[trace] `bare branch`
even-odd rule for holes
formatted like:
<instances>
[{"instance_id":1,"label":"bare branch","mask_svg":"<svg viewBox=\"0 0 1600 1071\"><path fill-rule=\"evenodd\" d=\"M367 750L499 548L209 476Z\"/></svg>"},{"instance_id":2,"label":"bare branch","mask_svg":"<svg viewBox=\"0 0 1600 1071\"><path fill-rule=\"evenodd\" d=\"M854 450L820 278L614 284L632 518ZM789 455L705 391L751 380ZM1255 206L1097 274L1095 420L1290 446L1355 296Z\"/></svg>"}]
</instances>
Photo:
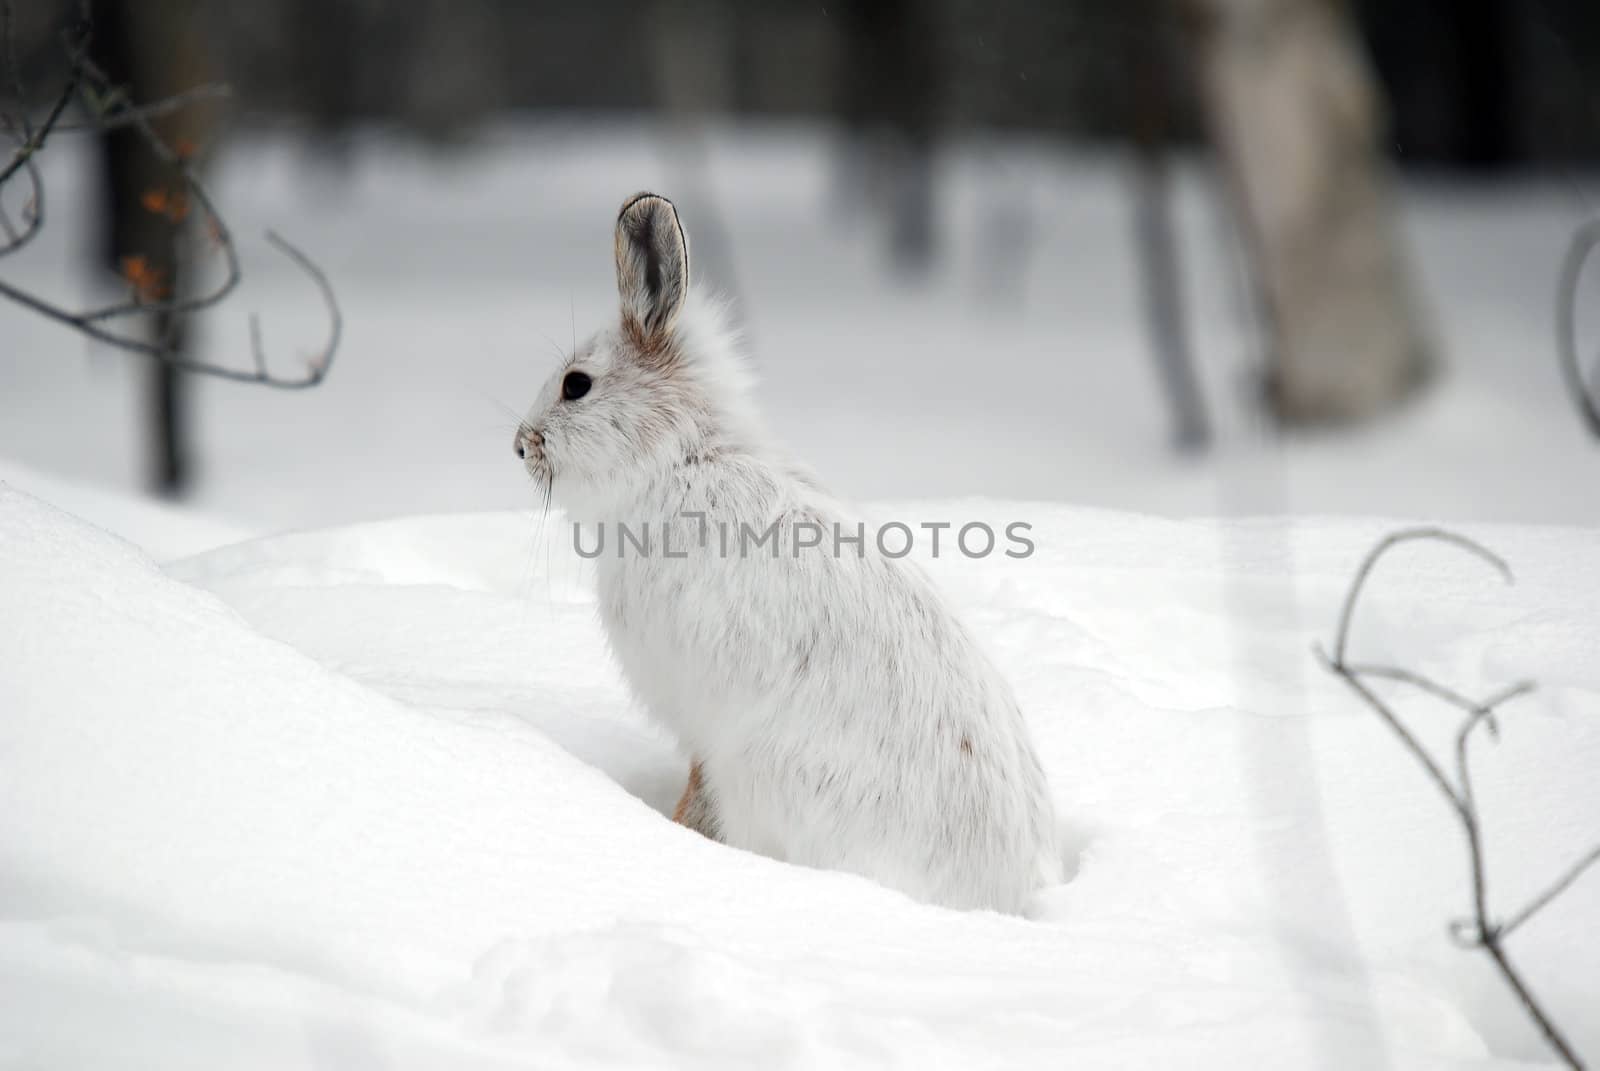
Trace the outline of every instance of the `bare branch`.
<instances>
[{"instance_id":1,"label":"bare branch","mask_svg":"<svg viewBox=\"0 0 1600 1071\"><path fill-rule=\"evenodd\" d=\"M178 369L243 383L250 383L282 389L301 389L317 385L326 377L342 334L342 317L332 289L325 276L301 251L271 232L267 239L311 276L321 292L330 316L330 332L324 347L309 360L306 374L295 377L282 377L269 372L260 342L259 327L252 325L252 353L255 369L248 371L182 357L169 338L153 341L137 336L118 333L87 314L68 312L0 279L0 296L5 296L49 318L74 328L92 339L132 352L156 358ZM197 302L166 302L145 304L144 309L186 311L204 306Z\"/></svg>"},{"instance_id":2,"label":"bare branch","mask_svg":"<svg viewBox=\"0 0 1600 1071\"><path fill-rule=\"evenodd\" d=\"M276 233L269 231L266 236L267 240L299 266L316 284L326 307L329 319L329 334L322 348L307 359L307 376L298 382L269 378L266 373L266 359L256 318L252 317L252 350L261 382L284 388L303 388L317 385L327 376L342 336L342 315L333 289L324 272L298 248Z\"/></svg>"},{"instance_id":3,"label":"bare branch","mask_svg":"<svg viewBox=\"0 0 1600 1071\"><path fill-rule=\"evenodd\" d=\"M1353 672L1344 664L1330 660L1318 645L1315 652L1326 668L1340 678L1383 719L1407 750L1411 753L1458 812L1465 807L1449 777L1388 705L1379 697Z\"/></svg>"},{"instance_id":4,"label":"bare branch","mask_svg":"<svg viewBox=\"0 0 1600 1071\"><path fill-rule=\"evenodd\" d=\"M132 126L140 122L163 118L201 101L232 98L232 87L223 83L209 83L179 92L153 103L141 106L134 106L119 94L114 94L111 100L100 103L100 107L92 110L96 117L82 121L57 123L57 132L73 132L86 131L101 132Z\"/></svg>"},{"instance_id":5,"label":"bare branch","mask_svg":"<svg viewBox=\"0 0 1600 1071\"><path fill-rule=\"evenodd\" d=\"M1501 938L1508 936L1552 901L1573 884L1592 866L1600 861L1600 846L1596 846L1589 853L1578 860L1543 892L1531 900L1528 905L1511 917L1510 921L1500 925Z\"/></svg>"},{"instance_id":6,"label":"bare branch","mask_svg":"<svg viewBox=\"0 0 1600 1071\"><path fill-rule=\"evenodd\" d=\"M0 230L4 231L5 242L0 247L0 258L19 251L31 242L42 229L44 222L44 187L36 163L29 159L24 165L29 181L29 192L22 208L22 230L16 230L4 208L0 202ZM1 198L4 190L0 190Z\"/></svg>"},{"instance_id":7,"label":"bare branch","mask_svg":"<svg viewBox=\"0 0 1600 1071\"><path fill-rule=\"evenodd\" d=\"M77 89L81 76L81 70L76 69L50 111L44 123L25 138L21 145L14 152L12 158L0 172L0 188L33 158L45 143Z\"/></svg>"},{"instance_id":8,"label":"bare branch","mask_svg":"<svg viewBox=\"0 0 1600 1071\"><path fill-rule=\"evenodd\" d=\"M1350 665L1345 659L1351 624L1362 589L1378 561L1392 547L1405 541L1428 540L1459 546L1494 566L1509 583L1513 579L1510 569L1499 556L1466 537L1438 528L1415 528L1392 533L1379 542L1360 563L1345 598L1337 628L1334 657L1330 658L1317 646L1316 654L1326 667L1348 685L1385 722L1449 802L1460 823L1467 843L1473 909L1472 918L1452 921L1448 932L1457 945L1486 953L1551 1048L1570 1067L1581 1071L1583 1064L1573 1048L1538 1001L1510 959L1504 941L1513 931L1546 907L1600 859L1600 846L1580 859L1503 926L1493 923L1489 904L1488 871L1480 817L1471 774L1470 744L1479 725L1497 735L1496 709L1534 690L1533 682L1521 682L1504 688L1484 701L1476 701L1413 670L1383 665ZM1364 678L1391 680L1414 688L1466 714L1454 738L1455 781L1386 703L1365 682Z\"/></svg>"},{"instance_id":9,"label":"bare branch","mask_svg":"<svg viewBox=\"0 0 1600 1071\"><path fill-rule=\"evenodd\" d=\"M342 318L334 292L326 276L301 249L271 231L266 240L313 280L329 313L329 329L325 345L308 359L304 373L287 377L271 372L266 356L259 323L253 315L250 322L251 369L235 368L186 357L177 345L179 319L219 305L236 290L243 276L235 243L227 224L185 152L165 142L151 122L202 100L228 95L227 86L203 85L153 103L138 105L87 55L91 31L86 4L81 4L81 26L69 38L70 75L42 125L35 129L21 120L22 140L0 177L0 187L19 171L27 171L32 190L24 212L24 230L16 231L0 205L0 230L6 233L0 256L15 252L35 236L43 224L43 187L34 159L52 132L71 129L132 129L151 153L180 179L186 206L196 207L190 222L203 228L224 259L222 278L199 294L167 296L136 284L126 300L86 310L71 310L0 278L0 295L104 344L159 360L175 368L223 379L284 389L301 389L319 384L328 373L342 335ZM152 340L135 328L123 329L113 323L135 316L142 320L160 314L168 329ZM72 98L77 97L89 118L81 124L66 124L61 119ZM0 0L0 33L10 34L10 0Z\"/></svg>"},{"instance_id":10,"label":"bare branch","mask_svg":"<svg viewBox=\"0 0 1600 1071\"><path fill-rule=\"evenodd\" d=\"M1508 584L1515 581L1508 565L1496 554L1471 539L1446 530L1434 527L1418 527L1394 532L1384 538L1370 551L1359 567L1348 592L1340 618L1334 646L1333 664L1344 666L1349 631L1359 597L1368 577L1379 560L1394 546L1410 541L1429 540L1453 544L1477 556L1497 569Z\"/></svg>"},{"instance_id":11,"label":"bare branch","mask_svg":"<svg viewBox=\"0 0 1600 1071\"><path fill-rule=\"evenodd\" d=\"M118 114L136 131L155 156L179 175L189 196L200 209L203 224L209 231L226 260L226 278L209 292L198 297L153 301L138 298L77 314L79 322L90 323L136 314L162 312L181 315L200 311L220 303L237 287L242 274L231 233L193 167L158 134L147 117L137 110ZM112 85L110 77L85 56L80 62L81 70L100 91L106 91Z\"/></svg>"},{"instance_id":12,"label":"bare branch","mask_svg":"<svg viewBox=\"0 0 1600 1071\"><path fill-rule=\"evenodd\" d=\"M1475 795L1470 775L1469 744L1474 729L1489 718L1488 707L1471 713L1458 732L1455 747L1460 806L1459 812L1468 841L1476 942L1486 947L1497 940L1487 904L1487 880L1480 824Z\"/></svg>"},{"instance_id":13,"label":"bare branch","mask_svg":"<svg viewBox=\"0 0 1600 1071\"><path fill-rule=\"evenodd\" d=\"M1498 736L1498 722L1493 716L1493 709L1512 699L1535 690L1536 686L1532 681L1519 682L1481 704L1416 672L1397 667L1361 664L1345 666L1348 672L1357 676L1384 679L1407 684L1457 708L1470 716L1482 716L1492 736Z\"/></svg>"},{"instance_id":14,"label":"bare branch","mask_svg":"<svg viewBox=\"0 0 1600 1071\"><path fill-rule=\"evenodd\" d=\"M4 60L11 77L11 86L19 111L15 123L8 116L0 115L7 133L17 132L17 140L21 143L15 153L21 154L24 146L33 141L35 134L28 113L27 96L16 46L13 0L0 0L0 45L4 51ZM5 243L0 249L0 257L16 252L27 245L43 226L44 210L44 196L41 176L31 155L23 158L23 167L28 175L30 190L22 210L24 230L18 231L13 225L3 203L4 182L0 180L0 230L4 231Z\"/></svg>"},{"instance_id":15,"label":"bare branch","mask_svg":"<svg viewBox=\"0 0 1600 1071\"><path fill-rule=\"evenodd\" d=\"M1600 406L1591 390L1582 366L1577 335L1578 323L1577 309L1580 284L1588 259L1600 241L1600 218L1582 225L1573 235L1562 269L1557 294L1557 333L1558 353L1565 382L1590 433L1600 439Z\"/></svg>"},{"instance_id":16,"label":"bare branch","mask_svg":"<svg viewBox=\"0 0 1600 1071\"><path fill-rule=\"evenodd\" d=\"M67 81L40 127L27 133L19 147L14 151L12 159L0 172L0 188L31 160L43 146L75 95L84 76L84 66L89 38L89 30L86 24L79 28L74 40L68 46L71 68Z\"/></svg>"}]
</instances>

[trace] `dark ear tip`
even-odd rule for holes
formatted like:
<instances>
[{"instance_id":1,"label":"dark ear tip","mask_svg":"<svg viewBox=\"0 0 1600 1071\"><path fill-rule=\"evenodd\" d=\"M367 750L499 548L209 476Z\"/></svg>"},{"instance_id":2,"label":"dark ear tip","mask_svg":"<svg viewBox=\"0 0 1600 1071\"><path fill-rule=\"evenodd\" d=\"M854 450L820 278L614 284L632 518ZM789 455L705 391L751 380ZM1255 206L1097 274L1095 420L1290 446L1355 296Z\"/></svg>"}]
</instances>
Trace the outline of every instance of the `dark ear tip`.
<instances>
[{"instance_id":1,"label":"dark ear tip","mask_svg":"<svg viewBox=\"0 0 1600 1071\"><path fill-rule=\"evenodd\" d=\"M658 207L663 207L670 213L675 216L676 210L672 202L666 197L647 191L643 191L633 195L625 201L619 212L618 218L619 222L635 211L648 213Z\"/></svg>"}]
</instances>

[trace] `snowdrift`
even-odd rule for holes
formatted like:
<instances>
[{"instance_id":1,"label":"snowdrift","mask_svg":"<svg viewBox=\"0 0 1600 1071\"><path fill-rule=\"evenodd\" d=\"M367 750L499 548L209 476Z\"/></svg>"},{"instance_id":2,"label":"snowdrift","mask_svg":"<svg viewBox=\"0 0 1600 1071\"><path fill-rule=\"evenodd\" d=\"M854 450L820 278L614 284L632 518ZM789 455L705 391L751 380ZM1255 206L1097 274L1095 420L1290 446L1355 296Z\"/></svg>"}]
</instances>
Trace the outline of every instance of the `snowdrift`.
<instances>
[{"instance_id":1,"label":"snowdrift","mask_svg":"<svg viewBox=\"0 0 1600 1071\"><path fill-rule=\"evenodd\" d=\"M1444 937L1468 903L1463 848L1443 806L1377 721L1316 667L1310 645L1328 632L1352 567L1386 525L1367 522L1183 523L1020 503L946 502L896 506L899 518L1033 523L1033 558L925 561L1016 683L1053 779L1070 877L1023 919L935 910L850 876L799 869L708 843L666 820L685 763L633 708L602 644L582 568L558 519L519 514L423 518L266 538L158 567L137 547L0 484L0 1067L338 1068L635 1066L1174 1067L1506 1067L1545 1056L1490 972ZM1578 530L1474 529L1519 569L1513 588L1445 549L1406 550L1379 573L1355 634L1359 652L1413 664L1470 689L1535 675L1544 688L1506 713L1504 738L1478 764L1499 902L1508 912L1600 832L1599 543ZM1588 1014L1600 989L1600 882L1582 884L1514 939L1522 966L1582 1047L1600 1053L1600 1026ZM1454 719L1409 699L1403 707L1441 745Z\"/></svg>"}]
</instances>

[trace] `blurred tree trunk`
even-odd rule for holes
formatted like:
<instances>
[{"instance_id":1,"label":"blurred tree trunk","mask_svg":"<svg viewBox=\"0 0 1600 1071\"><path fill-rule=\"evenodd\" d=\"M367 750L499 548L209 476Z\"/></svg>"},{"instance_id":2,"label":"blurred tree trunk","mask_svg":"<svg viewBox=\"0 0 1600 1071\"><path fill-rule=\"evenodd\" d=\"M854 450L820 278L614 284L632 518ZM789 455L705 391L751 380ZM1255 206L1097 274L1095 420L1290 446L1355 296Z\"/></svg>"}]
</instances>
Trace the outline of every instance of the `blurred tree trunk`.
<instances>
[{"instance_id":1,"label":"blurred tree trunk","mask_svg":"<svg viewBox=\"0 0 1600 1071\"><path fill-rule=\"evenodd\" d=\"M175 169L161 162L134 128L125 126L102 134L107 255L114 271L127 275L129 263L139 260L145 277L157 284L160 297L181 294L184 184ZM209 59L200 27L200 0L92 0L94 58L115 85L124 87L134 104L149 104L209 80ZM192 477L186 376L165 362L148 361L146 421L151 483L158 492L173 497L185 491ZM183 155L206 142L217 117L215 106L199 102L151 121L157 135ZM182 318L158 312L147 317L152 339L168 339L181 353L190 341Z\"/></svg>"},{"instance_id":2,"label":"blurred tree trunk","mask_svg":"<svg viewBox=\"0 0 1600 1071\"><path fill-rule=\"evenodd\" d=\"M1517 0L1413 0L1401 5L1389 0L1354 0L1353 5L1394 116L1392 146L1401 156L1481 171L1506 169L1527 156L1543 129L1528 129L1530 96L1537 98L1541 84L1553 84L1570 96L1573 87L1563 80L1565 56L1549 57L1547 62L1525 51L1560 6L1518 5Z\"/></svg>"},{"instance_id":3,"label":"blurred tree trunk","mask_svg":"<svg viewBox=\"0 0 1600 1071\"><path fill-rule=\"evenodd\" d=\"M672 189L657 191L670 195L691 221L696 242L691 251L695 276L732 298L746 317L750 312L743 302L732 237L712 181L708 120L734 111L733 57L736 49L738 10L713 0L654 0L649 38L652 44L657 106L666 119L667 136L663 151L671 167Z\"/></svg>"},{"instance_id":4,"label":"blurred tree trunk","mask_svg":"<svg viewBox=\"0 0 1600 1071\"><path fill-rule=\"evenodd\" d=\"M1145 0L1138 9L1148 18L1140 32L1126 34L1134 163L1134 227L1149 340L1172 418L1174 446L1185 453L1203 450L1210 441L1210 430L1187 333L1178 245L1173 219L1170 156L1176 98L1174 71L1178 59L1167 0Z\"/></svg>"},{"instance_id":5,"label":"blurred tree trunk","mask_svg":"<svg viewBox=\"0 0 1600 1071\"><path fill-rule=\"evenodd\" d=\"M876 195L887 217L889 250L894 266L911 275L923 274L931 267L937 248L934 168L941 78L937 24L930 6L917 0L842 0L836 11L843 35L842 80L839 103L841 119L855 144L848 151L860 154L854 162L863 173L852 177L866 184L868 199ZM847 199L857 191L843 190Z\"/></svg>"},{"instance_id":6,"label":"blurred tree trunk","mask_svg":"<svg viewBox=\"0 0 1600 1071\"><path fill-rule=\"evenodd\" d=\"M1515 121L1511 99L1517 81L1511 52L1515 28L1504 0L1457 0L1450 26L1459 44L1460 58L1456 80L1457 90L1456 121L1461 140L1459 154L1462 164L1475 169L1503 169L1512 163L1515 156Z\"/></svg>"},{"instance_id":7,"label":"blurred tree trunk","mask_svg":"<svg viewBox=\"0 0 1600 1071\"><path fill-rule=\"evenodd\" d=\"M1377 91L1339 0L1189 0L1195 19L1202 103L1245 232L1269 329L1272 360L1267 393L1278 419L1289 425L1348 423L1371 417L1414 393L1426 380L1433 361L1391 213L1379 143L1381 123Z\"/></svg>"},{"instance_id":8,"label":"blurred tree trunk","mask_svg":"<svg viewBox=\"0 0 1600 1071\"><path fill-rule=\"evenodd\" d=\"M288 29L288 38L296 44L289 58L297 104L307 115L318 149L337 167L347 166L351 150L350 133L361 97L356 56L367 35L369 10L364 4L349 1L330 3L325 0L287 0L284 13Z\"/></svg>"}]
</instances>

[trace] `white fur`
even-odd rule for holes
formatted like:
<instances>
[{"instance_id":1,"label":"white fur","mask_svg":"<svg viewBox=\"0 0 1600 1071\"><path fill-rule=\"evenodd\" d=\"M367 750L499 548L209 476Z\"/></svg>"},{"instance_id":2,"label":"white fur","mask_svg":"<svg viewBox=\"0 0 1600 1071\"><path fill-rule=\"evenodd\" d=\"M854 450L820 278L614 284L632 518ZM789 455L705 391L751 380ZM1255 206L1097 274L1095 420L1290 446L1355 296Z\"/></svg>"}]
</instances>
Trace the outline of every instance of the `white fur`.
<instances>
[{"instance_id":1,"label":"white fur","mask_svg":"<svg viewBox=\"0 0 1600 1071\"><path fill-rule=\"evenodd\" d=\"M1019 912L1037 887L1061 879L1052 805L1022 714L1006 682L919 569L878 554L869 525L863 551L831 545L834 524L852 536L860 520L767 438L748 399L748 378L719 308L691 293L669 320L674 360L663 370L622 328L601 332L579 349L544 389L517 441L531 469L575 521L606 524L605 552L597 559L600 619L635 695L701 765L719 840L793 863L859 873L928 903ZM760 533L779 519L780 550L739 551L739 524ZM583 370L594 380L589 394L573 402L561 399L561 381L569 369ZM824 525L824 545L795 552L793 521ZM649 554L619 546L617 523L649 531ZM705 512L705 525L684 512Z\"/></svg>"}]
</instances>

